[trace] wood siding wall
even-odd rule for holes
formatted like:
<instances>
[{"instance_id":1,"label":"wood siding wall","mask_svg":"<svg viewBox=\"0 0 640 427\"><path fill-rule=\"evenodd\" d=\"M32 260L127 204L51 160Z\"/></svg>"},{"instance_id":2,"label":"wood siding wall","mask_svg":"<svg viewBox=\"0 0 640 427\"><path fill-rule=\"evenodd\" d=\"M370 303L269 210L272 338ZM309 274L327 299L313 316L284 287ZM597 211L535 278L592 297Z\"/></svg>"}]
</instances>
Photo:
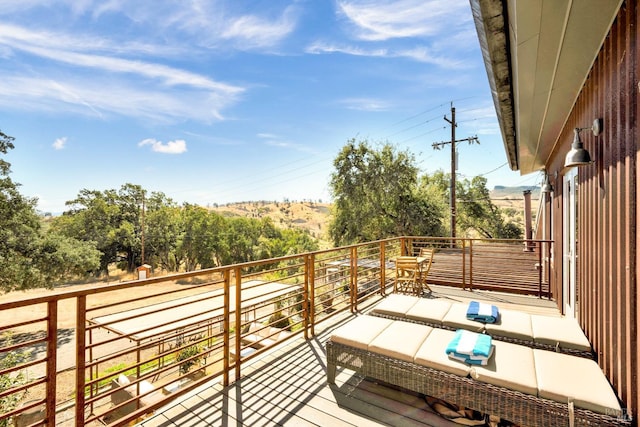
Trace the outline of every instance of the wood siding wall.
<instances>
[{"instance_id":1,"label":"wood siding wall","mask_svg":"<svg viewBox=\"0 0 640 427\"><path fill-rule=\"evenodd\" d=\"M638 348L639 339L637 270L639 263L637 247L638 213L637 185L638 169L638 98L640 91L640 82L638 74L639 49L638 14L637 0L629 0L624 2L599 53L562 133L556 150L547 165L555 190L551 205L553 226L554 258L552 274L553 290L561 310L564 305L562 300L563 180L563 161L572 141L574 128L590 126L595 118L604 118L604 132L596 138L589 129L581 132L581 139L595 161L592 165L580 167L578 171L578 254L577 271L578 319L590 340L598 356L598 362L638 425L640 402L638 395L640 384L638 372L640 355Z\"/></svg>"}]
</instances>

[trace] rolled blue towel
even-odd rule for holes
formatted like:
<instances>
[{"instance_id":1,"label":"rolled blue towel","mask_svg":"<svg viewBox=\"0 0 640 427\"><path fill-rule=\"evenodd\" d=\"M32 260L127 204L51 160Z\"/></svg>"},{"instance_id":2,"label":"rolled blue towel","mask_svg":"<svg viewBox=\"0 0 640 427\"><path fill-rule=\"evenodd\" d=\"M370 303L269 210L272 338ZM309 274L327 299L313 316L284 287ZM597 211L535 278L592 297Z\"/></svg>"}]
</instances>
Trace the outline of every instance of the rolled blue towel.
<instances>
[{"instance_id":1,"label":"rolled blue towel","mask_svg":"<svg viewBox=\"0 0 640 427\"><path fill-rule=\"evenodd\" d=\"M499 311L497 306L485 303L481 303L477 301L471 301L469 304L466 315L466 318L470 320L479 321L485 323L494 323L498 320L499 316Z\"/></svg>"},{"instance_id":2,"label":"rolled blue towel","mask_svg":"<svg viewBox=\"0 0 640 427\"><path fill-rule=\"evenodd\" d=\"M489 357L480 357L468 356L455 353L450 353L449 356L452 359L460 361L472 365L477 365L486 366L493 352L494 346L491 346L491 351Z\"/></svg>"},{"instance_id":3,"label":"rolled blue towel","mask_svg":"<svg viewBox=\"0 0 640 427\"><path fill-rule=\"evenodd\" d=\"M483 358L488 358L492 351L492 340L491 336L472 332L466 330L460 329L456 331L453 339L449 343L446 349L447 354L455 353L455 354L463 356Z\"/></svg>"}]
</instances>

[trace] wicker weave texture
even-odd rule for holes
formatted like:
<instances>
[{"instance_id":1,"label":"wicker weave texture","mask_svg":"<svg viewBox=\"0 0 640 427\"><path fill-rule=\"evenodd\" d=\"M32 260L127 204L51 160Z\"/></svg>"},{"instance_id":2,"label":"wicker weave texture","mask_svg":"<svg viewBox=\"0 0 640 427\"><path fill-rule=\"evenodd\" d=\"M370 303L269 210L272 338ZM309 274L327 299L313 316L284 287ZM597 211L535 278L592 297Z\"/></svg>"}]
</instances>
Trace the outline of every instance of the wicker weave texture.
<instances>
[{"instance_id":1,"label":"wicker weave texture","mask_svg":"<svg viewBox=\"0 0 640 427\"><path fill-rule=\"evenodd\" d=\"M439 398L449 402L501 417L515 423L526 426L565 427L569 425L569 410L567 405L515 391L451 374L338 343L329 340L326 344L327 364L327 379L330 384L335 384L335 372L337 367L347 368L363 376L401 387L412 391ZM584 409L575 408L574 413L575 427L612 426L630 426L632 422L624 418L600 414Z\"/></svg>"}]
</instances>

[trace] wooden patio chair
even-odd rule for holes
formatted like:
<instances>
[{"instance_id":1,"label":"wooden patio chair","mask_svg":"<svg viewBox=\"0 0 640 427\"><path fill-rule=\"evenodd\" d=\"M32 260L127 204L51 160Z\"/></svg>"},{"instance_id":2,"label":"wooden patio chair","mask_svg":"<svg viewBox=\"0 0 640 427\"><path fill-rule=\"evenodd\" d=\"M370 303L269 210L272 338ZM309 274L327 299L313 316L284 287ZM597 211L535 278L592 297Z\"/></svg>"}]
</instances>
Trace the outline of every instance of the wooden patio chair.
<instances>
[{"instance_id":1,"label":"wooden patio chair","mask_svg":"<svg viewBox=\"0 0 640 427\"><path fill-rule=\"evenodd\" d=\"M407 256L400 256L395 259L396 269L394 291L400 293L410 293L419 295L421 291L420 276L420 269L417 257Z\"/></svg>"},{"instance_id":2,"label":"wooden patio chair","mask_svg":"<svg viewBox=\"0 0 640 427\"><path fill-rule=\"evenodd\" d=\"M427 279L433 260L435 250L432 248L424 248L424 247L420 249L419 257L423 257L428 259L420 265L420 281L423 292L425 289L432 293L432 289L428 286Z\"/></svg>"}]
</instances>

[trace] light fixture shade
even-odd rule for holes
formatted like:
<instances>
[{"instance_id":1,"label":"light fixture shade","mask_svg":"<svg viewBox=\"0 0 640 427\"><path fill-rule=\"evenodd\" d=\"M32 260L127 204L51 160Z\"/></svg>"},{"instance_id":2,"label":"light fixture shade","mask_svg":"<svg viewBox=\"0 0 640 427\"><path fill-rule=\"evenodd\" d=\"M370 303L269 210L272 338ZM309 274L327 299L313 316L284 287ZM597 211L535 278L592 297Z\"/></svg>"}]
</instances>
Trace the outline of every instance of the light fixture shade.
<instances>
[{"instance_id":1,"label":"light fixture shade","mask_svg":"<svg viewBox=\"0 0 640 427\"><path fill-rule=\"evenodd\" d=\"M588 151L584 147L579 137L580 129L574 129L574 140L572 144L571 150L566 154L564 167L579 166L585 165L593 163L591 157Z\"/></svg>"},{"instance_id":2,"label":"light fixture shade","mask_svg":"<svg viewBox=\"0 0 640 427\"><path fill-rule=\"evenodd\" d=\"M545 173L545 179L541 187L541 193L550 193L554 191L554 189L550 182L548 174Z\"/></svg>"}]
</instances>

